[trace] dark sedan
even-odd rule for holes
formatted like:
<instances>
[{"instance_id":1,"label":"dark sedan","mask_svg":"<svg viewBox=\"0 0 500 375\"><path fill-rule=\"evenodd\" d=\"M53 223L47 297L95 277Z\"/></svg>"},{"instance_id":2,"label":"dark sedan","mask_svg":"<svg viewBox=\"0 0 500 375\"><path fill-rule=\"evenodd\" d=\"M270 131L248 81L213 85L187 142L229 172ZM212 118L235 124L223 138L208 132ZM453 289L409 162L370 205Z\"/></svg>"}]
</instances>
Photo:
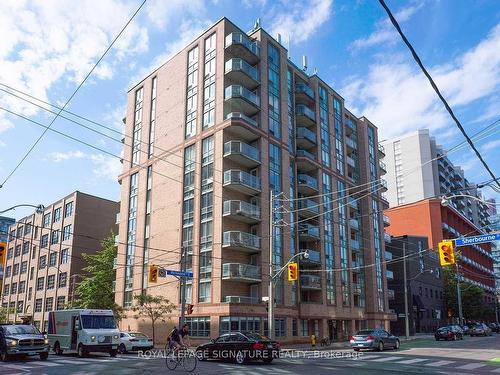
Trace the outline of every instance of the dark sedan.
<instances>
[{"instance_id":1,"label":"dark sedan","mask_svg":"<svg viewBox=\"0 0 500 375\"><path fill-rule=\"evenodd\" d=\"M350 343L355 352L361 349L371 349L375 350L382 351L387 348L399 349L400 345L399 339L395 336L384 330L380 329L373 330L365 330L359 331L354 335L350 337Z\"/></svg>"},{"instance_id":2,"label":"dark sedan","mask_svg":"<svg viewBox=\"0 0 500 375\"><path fill-rule=\"evenodd\" d=\"M198 359L203 360L211 359L226 360L232 360L239 364L243 364L247 361L254 360L261 360L265 363L271 363L274 358L279 358L280 344L258 334L249 332L234 332L222 335L216 339L212 339L209 343L203 344L197 347L196 352Z\"/></svg>"},{"instance_id":3,"label":"dark sedan","mask_svg":"<svg viewBox=\"0 0 500 375\"><path fill-rule=\"evenodd\" d=\"M463 339L463 331L461 330L452 329L455 327L451 326L445 326L447 327L442 327L438 329L435 333L435 339L436 341L443 340L456 340Z\"/></svg>"}]
</instances>

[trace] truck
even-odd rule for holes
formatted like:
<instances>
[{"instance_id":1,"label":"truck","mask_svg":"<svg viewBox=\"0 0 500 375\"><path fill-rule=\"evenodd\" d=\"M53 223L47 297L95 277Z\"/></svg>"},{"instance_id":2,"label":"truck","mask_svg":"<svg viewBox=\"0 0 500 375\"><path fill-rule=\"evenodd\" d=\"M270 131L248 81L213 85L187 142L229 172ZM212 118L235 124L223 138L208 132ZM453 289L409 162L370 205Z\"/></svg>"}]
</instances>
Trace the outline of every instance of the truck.
<instances>
[{"instance_id":1,"label":"truck","mask_svg":"<svg viewBox=\"0 0 500 375\"><path fill-rule=\"evenodd\" d=\"M49 345L48 341L45 337L34 325L28 324L0 324L0 361L6 361L12 357L18 357L24 355L33 356L38 355L41 360L47 360L49 353Z\"/></svg>"},{"instance_id":2,"label":"truck","mask_svg":"<svg viewBox=\"0 0 500 375\"><path fill-rule=\"evenodd\" d=\"M75 353L80 357L85 357L91 352L100 352L108 353L112 357L116 357L120 340L120 334L113 312L109 310L85 309L73 309L71 310L60 310L49 312L48 323L48 338L50 346L56 355L62 355L63 352L71 352Z\"/></svg>"}]
</instances>

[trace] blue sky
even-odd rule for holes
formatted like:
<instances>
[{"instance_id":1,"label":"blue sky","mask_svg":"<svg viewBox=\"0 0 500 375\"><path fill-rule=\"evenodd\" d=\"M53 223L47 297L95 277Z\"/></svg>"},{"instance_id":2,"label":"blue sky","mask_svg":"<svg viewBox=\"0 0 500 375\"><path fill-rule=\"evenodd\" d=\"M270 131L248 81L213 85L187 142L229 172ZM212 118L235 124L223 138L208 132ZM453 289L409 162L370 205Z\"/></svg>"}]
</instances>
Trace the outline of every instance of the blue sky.
<instances>
[{"instance_id":1,"label":"blue sky","mask_svg":"<svg viewBox=\"0 0 500 375\"><path fill-rule=\"evenodd\" d=\"M299 65L303 54L308 56L309 69L317 68L320 76L345 97L348 107L358 115L367 115L380 129L380 139L387 138L421 128L430 128L445 149L455 145L463 139L386 18L377 0L244 1L214 0L210 1L150 0L97 70L68 106L69 110L120 131L128 87L185 45L199 33L224 15L245 30L251 29L258 16L262 26L273 35L280 31L285 44L290 39L291 59ZM64 103L138 5L140 1L98 0L73 2L63 1L12 1L3 2L0 17L0 82L57 105ZM405 1L387 0L388 4L468 132L472 135L500 117L500 4L495 0L449 0ZM49 132L21 167L0 191L0 209L20 203L48 204L76 189L111 199L119 199L119 186L116 180L120 167L118 160L96 150ZM0 180L4 179L43 129L0 110ZM53 128L72 135L116 155L121 153L121 144L83 129L63 119L57 119ZM0 90L0 106L23 114L47 125L52 118L45 112ZM450 155L453 162L462 165L471 181L480 182L490 178L469 149ZM496 175L500 174L500 137L494 133L477 143ZM31 211L19 209L10 213L18 219ZM494 197L492 190L484 190L485 195ZM107 131L110 136L120 139L118 134Z\"/></svg>"}]
</instances>

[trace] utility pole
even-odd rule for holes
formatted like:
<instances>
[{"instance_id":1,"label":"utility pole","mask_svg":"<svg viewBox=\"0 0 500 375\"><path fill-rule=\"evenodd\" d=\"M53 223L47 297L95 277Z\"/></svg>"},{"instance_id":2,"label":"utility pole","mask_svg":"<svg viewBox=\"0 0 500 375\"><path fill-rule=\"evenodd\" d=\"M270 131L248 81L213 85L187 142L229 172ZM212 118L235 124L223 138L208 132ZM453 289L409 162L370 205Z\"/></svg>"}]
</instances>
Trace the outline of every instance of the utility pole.
<instances>
[{"instance_id":1,"label":"utility pole","mask_svg":"<svg viewBox=\"0 0 500 375\"><path fill-rule=\"evenodd\" d=\"M184 277L180 277L180 281L181 307L180 324L179 327L180 328L184 325L185 315L186 293L185 289L186 285L186 278ZM181 252L181 271L184 272L186 271L186 250L184 246L183 245Z\"/></svg>"},{"instance_id":2,"label":"utility pole","mask_svg":"<svg viewBox=\"0 0 500 375\"><path fill-rule=\"evenodd\" d=\"M268 294L269 298L268 303L268 335L271 340L274 339L274 304L273 281L273 254L274 232L274 217L273 213L274 209L274 194L272 188L270 192L269 221L269 225L270 229L269 236L269 279Z\"/></svg>"},{"instance_id":3,"label":"utility pole","mask_svg":"<svg viewBox=\"0 0 500 375\"><path fill-rule=\"evenodd\" d=\"M461 291L460 286L459 267L457 262L456 264L456 268L457 286L457 299L459 314L459 325L463 326L463 315L462 306Z\"/></svg>"},{"instance_id":4,"label":"utility pole","mask_svg":"<svg viewBox=\"0 0 500 375\"><path fill-rule=\"evenodd\" d=\"M403 240L402 247L403 245L403 268L404 290L404 298L405 320L405 333L406 339L409 339L410 332L409 331L409 322L408 301L408 295L407 280L406 249L406 244Z\"/></svg>"},{"instance_id":5,"label":"utility pole","mask_svg":"<svg viewBox=\"0 0 500 375\"><path fill-rule=\"evenodd\" d=\"M496 322L498 325L499 320L498 309L498 296L495 292L494 300L495 306L495 310Z\"/></svg>"}]
</instances>

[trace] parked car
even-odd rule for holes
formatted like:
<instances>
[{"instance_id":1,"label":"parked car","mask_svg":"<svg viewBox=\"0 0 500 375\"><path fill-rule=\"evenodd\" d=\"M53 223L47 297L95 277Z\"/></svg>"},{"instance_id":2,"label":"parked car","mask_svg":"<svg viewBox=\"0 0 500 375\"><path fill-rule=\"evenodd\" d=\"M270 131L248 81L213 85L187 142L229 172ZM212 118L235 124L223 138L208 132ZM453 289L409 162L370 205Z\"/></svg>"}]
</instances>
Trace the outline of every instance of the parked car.
<instances>
[{"instance_id":1,"label":"parked car","mask_svg":"<svg viewBox=\"0 0 500 375\"><path fill-rule=\"evenodd\" d=\"M124 354L130 351L137 351L142 350L144 351L153 349L153 340L146 335L142 333L138 332L120 332L120 343L118 347L118 353Z\"/></svg>"},{"instance_id":2,"label":"parked car","mask_svg":"<svg viewBox=\"0 0 500 375\"><path fill-rule=\"evenodd\" d=\"M49 344L48 340L34 325L26 324L2 324L0 327L0 360L5 361L14 356L25 355L34 356L38 354L41 360L47 360L49 353Z\"/></svg>"},{"instance_id":3,"label":"parked car","mask_svg":"<svg viewBox=\"0 0 500 375\"><path fill-rule=\"evenodd\" d=\"M469 335L469 327L466 325L465 325L461 326L461 327L463 331L464 335Z\"/></svg>"},{"instance_id":4,"label":"parked car","mask_svg":"<svg viewBox=\"0 0 500 375\"><path fill-rule=\"evenodd\" d=\"M450 324L450 325L446 326L456 335L457 339L459 339L463 340L464 333L463 328L459 325Z\"/></svg>"},{"instance_id":5,"label":"parked car","mask_svg":"<svg viewBox=\"0 0 500 375\"><path fill-rule=\"evenodd\" d=\"M447 326L439 328L436 332L434 336L436 341L443 340L463 340L463 331L458 331L455 327L451 326Z\"/></svg>"},{"instance_id":6,"label":"parked car","mask_svg":"<svg viewBox=\"0 0 500 375\"><path fill-rule=\"evenodd\" d=\"M245 332L232 332L230 333L221 335L221 336L197 347L196 352L198 359L203 360L211 359L228 360L232 360L239 364L252 360L261 360L265 363L271 363L274 358L279 358L280 347L279 343L257 333Z\"/></svg>"},{"instance_id":7,"label":"parked car","mask_svg":"<svg viewBox=\"0 0 500 375\"><path fill-rule=\"evenodd\" d=\"M492 322L494 323L489 323L488 326L491 330L491 331L496 333L500 333L500 325L496 323Z\"/></svg>"},{"instance_id":8,"label":"parked car","mask_svg":"<svg viewBox=\"0 0 500 375\"><path fill-rule=\"evenodd\" d=\"M469 325L470 331L470 336L489 336L493 335L491 330L486 324L482 323L476 323Z\"/></svg>"},{"instance_id":9,"label":"parked car","mask_svg":"<svg viewBox=\"0 0 500 375\"><path fill-rule=\"evenodd\" d=\"M397 337L382 329L374 329L370 330L363 330L359 331L354 335L350 337L350 343L352 348L356 351L363 349L370 349L375 350L382 351L387 348L399 349L400 345L400 341Z\"/></svg>"}]
</instances>

